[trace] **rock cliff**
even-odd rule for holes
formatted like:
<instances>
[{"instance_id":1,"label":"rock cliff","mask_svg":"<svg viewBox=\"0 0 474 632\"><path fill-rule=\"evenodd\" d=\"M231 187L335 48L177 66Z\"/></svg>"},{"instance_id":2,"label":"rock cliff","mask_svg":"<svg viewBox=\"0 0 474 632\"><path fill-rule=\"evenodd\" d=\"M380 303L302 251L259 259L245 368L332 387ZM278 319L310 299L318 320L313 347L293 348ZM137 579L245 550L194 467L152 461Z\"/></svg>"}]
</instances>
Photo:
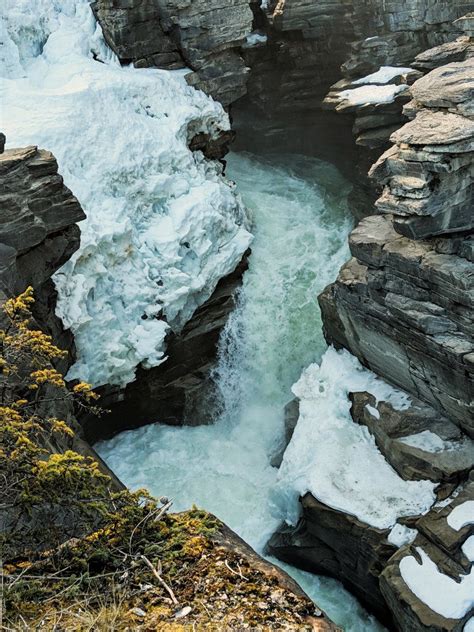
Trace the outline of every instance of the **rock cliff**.
<instances>
[{"instance_id":1,"label":"rock cliff","mask_svg":"<svg viewBox=\"0 0 474 632\"><path fill-rule=\"evenodd\" d=\"M391 629L417 631L462 630L472 614L472 576L473 492L474 348L473 169L474 163L472 17L468 15L455 23L467 33L456 41L419 53L413 61L401 54L381 63L395 62L405 77L378 84L388 86L392 94L402 94L398 107L406 123L390 134L391 145L369 171L381 194L375 204L378 214L363 219L350 236L351 260L341 269L337 280L319 296L327 342L347 349L367 367L409 395L409 405L396 406L367 392L351 392L353 422L366 427L385 459L405 481L431 480L436 483L437 501L426 514L401 517L391 529L378 529L346 511L332 507L308 492L301 500L302 516L296 528L282 528L268 544L273 554L313 572L330 574L342 580ZM340 96L346 89L357 90L351 78L336 85L328 99L337 109L357 112L355 132L362 131L357 122L371 117L386 129L402 124L384 118L389 110ZM361 67L364 73L378 69L356 64L353 57L345 72Z\"/></svg>"},{"instance_id":2,"label":"rock cliff","mask_svg":"<svg viewBox=\"0 0 474 632\"><path fill-rule=\"evenodd\" d=\"M226 106L245 94L248 70L238 49L252 30L253 15L247 0L219 0L192 2L188 0L177 2L173 0L154 0L121 2L116 0L97 0L92 7L102 28L107 42L123 63L133 62L136 67L155 67L172 69L188 67L192 72L186 76L189 83L213 96Z\"/></svg>"}]
</instances>

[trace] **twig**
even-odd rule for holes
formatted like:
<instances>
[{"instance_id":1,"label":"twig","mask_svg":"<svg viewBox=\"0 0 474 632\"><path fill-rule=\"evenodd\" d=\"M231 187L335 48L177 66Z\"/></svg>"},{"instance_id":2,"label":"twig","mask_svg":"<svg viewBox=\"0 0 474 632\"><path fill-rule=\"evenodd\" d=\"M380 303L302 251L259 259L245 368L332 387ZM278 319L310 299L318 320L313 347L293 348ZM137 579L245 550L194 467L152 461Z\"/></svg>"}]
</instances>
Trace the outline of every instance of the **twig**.
<instances>
[{"instance_id":1,"label":"twig","mask_svg":"<svg viewBox=\"0 0 474 632\"><path fill-rule=\"evenodd\" d=\"M10 588L25 574L28 569L29 571L29 567L25 567L15 578L12 583L8 586L8 589L12 589ZM2 585L3 583L3 572L2 574Z\"/></svg>"},{"instance_id":2,"label":"twig","mask_svg":"<svg viewBox=\"0 0 474 632\"><path fill-rule=\"evenodd\" d=\"M248 581L248 577L247 579L242 573L239 565L237 565L239 569L239 572L237 572L231 568L227 561L228 560L225 560L225 564L229 571L235 575L246 581Z\"/></svg>"},{"instance_id":3,"label":"twig","mask_svg":"<svg viewBox=\"0 0 474 632\"><path fill-rule=\"evenodd\" d=\"M162 585L167 591L171 598L174 605L180 605L174 594L172 590L168 585L163 579L160 574L155 568L148 558L143 554L139 556L146 564L150 569L155 577Z\"/></svg>"},{"instance_id":4,"label":"twig","mask_svg":"<svg viewBox=\"0 0 474 632\"><path fill-rule=\"evenodd\" d=\"M44 603L51 602L49 601L54 601L58 596L66 592L71 589L80 582L83 580L82 574L78 579L71 584L67 586L63 589L54 595L44 600Z\"/></svg>"}]
</instances>

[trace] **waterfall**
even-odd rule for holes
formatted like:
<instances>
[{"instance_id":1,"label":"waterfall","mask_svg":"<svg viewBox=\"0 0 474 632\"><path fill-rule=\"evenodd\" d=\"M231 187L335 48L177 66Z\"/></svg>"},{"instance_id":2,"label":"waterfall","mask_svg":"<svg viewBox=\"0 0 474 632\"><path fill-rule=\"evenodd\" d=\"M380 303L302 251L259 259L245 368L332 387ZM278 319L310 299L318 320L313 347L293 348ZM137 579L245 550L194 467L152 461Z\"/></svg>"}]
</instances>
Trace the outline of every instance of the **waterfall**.
<instances>
[{"instance_id":1,"label":"waterfall","mask_svg":"<svg viewBox=\"0 0 474 632\"><path fill-rule=\"evenodd\" d=\"M168 427L155 424L124 433L98 445L98 451L124 482L132 487L147 487L152 493L172 497L176 511L188 508L194 503L216 514L260 552L283 517L276 493L278 471L269 463L283 442L283 408L291 397L290 389L306 365L319 360L326 347L322 334L317 295L335 276L340 266L348 257L347 238L351 225L346 200L349 187L334 167L316 159L297 155L276 155L258 156L242 153L228 156L228 176L236 181L254 223L252 252L235 310L231 315L220 340L219 361L213 375L223 400L220 413L211 425L196 427ZM285 566L329 615L351 632L378 630L378 626L335 581L310 575Z\"/></svg>"}]
</instances>

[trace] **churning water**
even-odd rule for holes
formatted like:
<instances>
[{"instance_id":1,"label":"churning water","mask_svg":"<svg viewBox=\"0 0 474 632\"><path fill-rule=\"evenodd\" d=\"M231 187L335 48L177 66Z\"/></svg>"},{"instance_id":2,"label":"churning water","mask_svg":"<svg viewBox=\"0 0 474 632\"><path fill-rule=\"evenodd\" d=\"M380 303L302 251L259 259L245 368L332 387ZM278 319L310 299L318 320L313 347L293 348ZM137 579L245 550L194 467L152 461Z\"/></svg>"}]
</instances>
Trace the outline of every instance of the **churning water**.
<instances>
[{"instance_id":1,"label":"churning water","mask_svg":"<svg viewBox=\"0 0 474 632\"><path fill-rule=\"evenodd\" d=\"M243 153L228 156L228 176L235 180L253 219L255 240L236 310L232 313L221 339L218 364L214 377L222 397L222 411L210 426L186 427L148 426L124 433L97 446L99 452L122 481L133 488L146 486L153 494L173 497L175 510L187 509L194 504L213 512L260 552L281 520L281 505L275 495L278 470L269 463L283 442L283 407L291 398L290 386L299 378L304 367L320 358L326 347L322 334L317 295L335 277L340 266L348 258L347 239L351 224L347 206L348 185L334 167L317 159L296 155L271 155L264 157ZM284 565L319 605L348 632L367 632L381 629L343 589L338 582L304 573Z\"/></svg>"}]
</instances>

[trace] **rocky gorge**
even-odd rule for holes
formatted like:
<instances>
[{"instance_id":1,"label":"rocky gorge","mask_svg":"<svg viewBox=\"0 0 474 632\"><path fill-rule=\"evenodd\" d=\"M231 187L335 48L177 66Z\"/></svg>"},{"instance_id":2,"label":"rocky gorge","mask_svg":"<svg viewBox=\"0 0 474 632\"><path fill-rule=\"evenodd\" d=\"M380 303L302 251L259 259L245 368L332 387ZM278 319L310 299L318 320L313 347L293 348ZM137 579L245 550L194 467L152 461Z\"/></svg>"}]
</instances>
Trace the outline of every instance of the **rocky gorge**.
<instances>
[{"instance_id":1,"label":"rocky gorge","mask_svg":"<svg viewBox=\"0 0 474 632\"><path fill-rule=\"evenodd\" d=\"M136 68L191 69L185 80L223 103L236 121L237 147L245 116L261 118L261 142L281 147L293 125L311 125L313 139L337 139L321 148L307 138L302 146L313 155L331 159L357 185L349 201L354 216L364 217L350 236L351 259L319 297L325 337L330 345L347 350L365 366L397 389L396 399L366 390L347 389L351 420L367 436L402 481L420 485L419 512L404 511L393 524L380 526L322 500L311 488L301 497L301 517L296 527L284 526L269 540L270 553L310 572L336 577L391 630L469 630L472 556L469 542L472 537L473 395L473 259L472 255L473 165L473 30L472 3L419 1L407 3L307 2L252 3L220 1L215 4L96 1L92 8L107 42L123 63L133 62ZM158 420L167 424L200 423L210 415L202 402L214 397L212 374L221 333L236 304L235 293L246 269L249 243L242 230L227 226L227 234L237 245L207 289L182 317L159 300L170 328L165 339L166 360L151 368L145 359L128 385L102 385L103 403L112 412L100 420L82 414L82 428L73 420L80 453L94 454L81 437L94 441ZM51 154L33 147L3 154L3 178L12 192L3 202L9 221L2 225L4 284L7 297L32 284L36 291L35 318L63 346L74 352L73 338L54 314L55 290L50 278L80 245L76 222L84 218L80 205L62 184ZM217 172L234 132L212 119L187 121L186 146L201 154ZM299 412L293 402L281 471L288 467L292 442L297 443L306 404L301 393ZM180 255L200 250L183 235L180 242ZM321 614L312 629L334 629ZM235 225L244 226L236 204L232 201ZM419 586L431 585L434 598ZM370 180L362 176L371 163ZM157 317L151 310L143 321ZM373 478L379 475L374 461Z\"/></svg>"}]
</instances>

